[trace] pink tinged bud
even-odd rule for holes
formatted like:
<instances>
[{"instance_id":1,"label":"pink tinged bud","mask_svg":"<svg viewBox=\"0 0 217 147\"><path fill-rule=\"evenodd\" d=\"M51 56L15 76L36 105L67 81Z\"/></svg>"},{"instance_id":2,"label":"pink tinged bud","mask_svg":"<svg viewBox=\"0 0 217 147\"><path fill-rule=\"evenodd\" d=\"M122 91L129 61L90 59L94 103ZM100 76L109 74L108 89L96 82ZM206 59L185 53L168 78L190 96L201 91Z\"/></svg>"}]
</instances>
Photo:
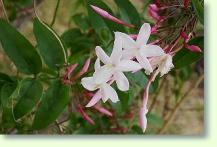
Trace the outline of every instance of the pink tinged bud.
<instances>
[{"instance_id":1,"label":"pink tinged bud","mask_svg":"<svg viewBox=\"0 0 217 147\"><path fill-rule=\"evenodd\" d=\"M184 0L184 7L187 8L188 8L190 0Z\"/></svg>"},{"instance_id":2,"label":"pink tinged bud","mask_svg":"<svg viewBox=\"0 0 217 147\"><path fill-rule=\"evenodd\" d=\"M89 58L88 58L85 63L84 65L77 75L76 74L74 78L73 76L73 79L77 79L78 78L87 72L90 65L90 63L91 59Z\"/></svg>"},{"instance_id":3,"label":"pink tinged bud","mask_svg":"<svg viewBox=\"0 0 217 147\"><path fill-rule=\"evenodd\" d=\"M98 105L95 105L94 107L95 109L103 114L107 115L108 116L112 116L112 113L106 109Z\"/></svg>"},{"instance_id":4,"label":"pink tinged bud","mask_svg":"<svg viewBox=\"0 0 217 147\"><path fill-rule=\"evenodd\" d=\"M143 134L146 130L147 126L147 120L146 115L148 111L146 108L141 108L140 111L140 117L139 119L140 123L140 127L142 128Z\"/></svg>"},{"instance_id":5,"label":"pink tinged bud","mask_svg":"<svg viewBox=\"0 0 217 147\"><path fill-rule=\"evenodd\" d=\"M191 45L185 44L184 46L188 49L193 52L202 52L202 50L200 49L201 48L195 45Z\"/></svg>"},{"instance_id":6,"label":"pink tinged bud","mask_svg":"<svg viewBox=\"0 0 217 147\"><path fill-rule=\"evenodd\" d=\"M153 10L149 8L148 11L149 15L154 19L157 20L161 19L161 18L156 11L153 11Z\"/></svg>"},{"instance_id":7,"label":"pink tinged bud","mask_svg":"<svg viewBox=\"0 0 217 147\"><path fill-rule=\"evenodd\" d=\"M92 125L96 124L95 123L84 111L82 107L80 105L77 107L77 111L80 113L84 120L85 120Z\"/></svg>"},{"instance_id":8,"label":"pink tinged bud","mask_svg":"<svg viewBox=\"0 0 217 147\"><path fill-rule=\"evenodd\" d=\"M89 102L86 106L87 107L91 107L95 105L102 97L101 91L99 90L98 90Z\"/></svg>"},{"instance_id":9,"label":"pink tinged bud","mask_svg":"<svg viewBox=\"0 0 217 147\"><path fill-rule=\"evenodd\" d=\"M115 17L111 15L106 11L96 6L92 5L91 4L92 9L98 14L104 18L112 21L118 24L119 24L129 27L136 27L134 25L125 23L124 21L120 20Z\"/></svg>"},{"instance_id":10,"label":"pink tinged bud","mask_svg":"<svg viewBox=\"0 0 217 147\"><path fill-rule=\"evenodd\" d=\"M156 25L152 27L151 30L151 34L153 34L157 33L158 26Z\"/></svg>"},{"instance_id":11,"label":"pink tinged bud","mask_svg":"<svg viewBox=\"0 0 217 147\"><path fill-rule=\"evenodd\" d=\"M87 72L88 69L90 64L91 59L89 58L88 58L85 63L82 69L83 72Z\"/></svg>"},{"instance_id":12,"label":"pink tinged bud","mask_svg":"<svg viewBox=\"0 0 217 147\"><path fill-rule=\"evenodd\" d=\"M158 73L159 72L155 72L154 74L153 72L153 76L152 74L144 90L143 100L141 108L139 114L139 122L141 129L142 127L143 133L144 133L146 129L147 125L147 121L146 114L148 113L147 104L149 96L149 89L151 84L154 80L156 77Z\"/></svg>"},{"instance_id":13,"label":"pink tinged bud","mask_svg":"<svg viewBox=\"0 0 217 147\"><path fill-rule=\"evenodd\" d=\"M154 11L158 11L158 8L156 4L151 4L150 3L149 8Z\"/></svg>"},{"instance_id":14,"label":"pink tinged bud","mask_svg":"<svg viewBox=\"0 0 217 147\"><path fill-rule=\"evenodd\" d=\"M68 79L71 73L74 71L78 64L76 63L74 64L73 64L66 68L66 73L64 77L64 79Z\"/></svg>"},{"instance_id":15,"label":"pink tinged bud","mask_svg":"<svg viewBox=\"0 0 217 147\"><path fill-rule=\"evenodd\" d=\"M181 32L180 34L182 38L183 38L185 43L187 43L188 42L190 38L189 37L185 32Z\"/></svg>"}]
</instances>

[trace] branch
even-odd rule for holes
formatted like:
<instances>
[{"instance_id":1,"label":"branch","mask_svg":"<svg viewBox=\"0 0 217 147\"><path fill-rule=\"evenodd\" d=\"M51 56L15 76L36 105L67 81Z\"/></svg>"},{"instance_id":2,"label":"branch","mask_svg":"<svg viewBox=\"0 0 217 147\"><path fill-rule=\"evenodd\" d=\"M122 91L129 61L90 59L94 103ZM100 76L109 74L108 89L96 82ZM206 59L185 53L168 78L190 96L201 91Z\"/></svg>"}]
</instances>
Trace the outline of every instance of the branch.
<instances>
[{"instance_id":1,"label":"branch","mask_svg":"<svg viewBox=\"0 0 217 147\"><path fill-rule=\"evenodd\" d=\"M57 0L56 9L55 7L54 15L52 21L50 25L52 27L54 24L56 19L58 8L59 8L60 0Z\"/></svg>"},{"instance_id":2,"label":"branch","mask_svg":"<svg viewBox=\"0 0 217 147\"><path fill-rule=\"evenodd\" d=\"M199 84L203 81L204 77L204 75L201 75L195 84L192 84L191 88L192 86L192 88L185 93L181 98L180 100L175 106L173 110L166 121L165 122L163 126L158 132L158 134L163 134L173 119L177 112L180 108L181 104L183 104L183 102L187 99L189 94L191 94L192 91L199 86Z\"/></svg>"}]
</instances>

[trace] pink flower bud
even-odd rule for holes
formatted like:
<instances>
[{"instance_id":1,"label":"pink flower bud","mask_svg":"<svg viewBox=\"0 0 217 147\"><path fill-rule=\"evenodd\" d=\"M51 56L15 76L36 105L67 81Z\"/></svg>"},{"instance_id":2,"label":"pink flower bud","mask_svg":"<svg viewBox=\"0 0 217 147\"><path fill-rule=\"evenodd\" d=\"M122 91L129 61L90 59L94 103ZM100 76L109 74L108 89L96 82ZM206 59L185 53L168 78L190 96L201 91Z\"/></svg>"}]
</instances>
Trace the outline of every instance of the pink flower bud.
<instances>
[{"instance_id":1,"label":"pink flower bud","mask_svg":"<svg viewBox=\"0 0 217 147\"><path fill-rule=\"evenodd\" d=\"M154 11L158 11L159 10L156 4L151 4L150 3L149 8Z\"/></svg>"},{"instance_id":2,"label":"pink flower bud","mask_svg":"<svg viewBox=\"0 0 217 147\"><path fill-rule=\"evenodd\" d=\"M104 18L112 21L118 24L119 24L129 27L136 27L134 25L130 24L128 24L124 22L123 21L118 19L115 17L111 15L106 11L96 6L92 5L91 4L92 9L97 13Z\"/></svg>"},{"instance_id":3,"label":"pink flower bud","mask_svg":"<svg viewBox=\"0 0 217 147\"><path fill-rule=\"evenodd\" d=\"M186 44L184 46L188 49L193 52L202 52L202 51L199 46L194 45L190 45Z\"/></svg>"},{"instance_id":4,"label":"pink flower bud","mask_svg":"<svg viewBox=\"0 0 217 147\"><path fill-rule=\"evenodd\" d=\"M91 58L88 58L85 63L82 69L83 73L87 72L88 69L90 64Z\"/></svg>"},{"instance_id":5,"label":"pink flower bud","mask_svg":"<svg viewBox=\"0 0 217 147\"><path fill-rule=\"evenodd\" d=\"M69 78L70 75L75 69L78 65L76 62L75 64L73 64L67 67L65 72L66 72L64 76L64 78L65 80Z\"/></svg>"},{"instance_id":6,"label":"pink flower bud","mask_svg":"<svg viewBox=\"0 0 217 147\"><path fill-rule=\"evenodd\" d=\"M147 127L147 120L146 115L148 111L146 108L141 108L140 110L140 114L138 115L140 115L139 119L140 127L142 128L143 132L144 133Z\"/></svg>"},{"instance_id":7,"label":"pink flower bud","mask_svg":"<svg viewBox=\"0 0 217 147\"><path fill-rule=\"evenodd\" d=\"M71 79L72 81L77 79L87 72L88 69L90 64L91 59L89 58L88 58L85 63L81 70L73 77Z\"/></svg>"},{"instance_id":8,"label":"pink flower bud","mask_svg":"<svg viewBox=\"0 0 217 147\"><path fill-rule=\"evenodd\" d=\"M94 108L98 111L106 115L111 116L112 116L112 113L106 109L98 105L94 105Z\"/></svg>"},{"instance_id":9,"label":"pink flower bud","mask_svg":"<svg viewBox=\"0 0 217 147\"><path fill-rule=\"evenodd\" d=\"M149 15L153 18L153 19L158 20L161 18L156 11L153 11L150 7L148 10Z\"/></svg>"},{"instance_id":10,"label":"pink flower bud","mask_svg":"<svg viewBox=\"0 0 217 147\"><path fill-rule=\"evenodd\" d=\"M181 32L180 34L182 38L183 38L185 43L187 43L188 42L190 38L189 37L185 32Z\"/></svg>"},{"instance_id":11,"label":"pink flower bud","mask_svg":"<svg viewBox=\"0 0 217 147\"><path fill-rule=\"evenodd\" d=\"M77 111L80 113L84 120L85 120L92 125L96 124L95 123L84 111L82 107L80 105L77 107Z\"/></svg>"}]
</instances>

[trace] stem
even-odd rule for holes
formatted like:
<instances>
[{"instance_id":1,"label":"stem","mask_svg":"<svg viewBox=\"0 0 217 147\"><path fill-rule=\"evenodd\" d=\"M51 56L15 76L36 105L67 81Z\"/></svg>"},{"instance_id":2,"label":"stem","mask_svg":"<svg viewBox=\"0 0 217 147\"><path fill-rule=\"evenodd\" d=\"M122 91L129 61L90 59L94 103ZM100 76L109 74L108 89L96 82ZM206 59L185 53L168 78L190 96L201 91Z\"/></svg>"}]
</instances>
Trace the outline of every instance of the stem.
<instances>
[{"instance_id":1,"label":"stem","mask_svg":"<svg viewBox=\"0 0 217 147\"><path fill-rule=\"evenodd\" d=\"M56 119L55 124L57 127L61 135L62 133L63 135L63 129L60 125Z\"/></svg>"},{"instance_id":2,"label":"stem","mask_svg":"<svg viewBox=\"0 0 217 147\"><path fill-rule=\"evenodd\" d=\"M52 27L54 24L56 19L58 8L59 8L60 0L57 0L57 3L55 8L54 15L52 21L50 25Z\"/></svg>"},{"instance_id":3,"label":"stem","mask_svg":"<svg viewBox=\"0 0 217 147\"><path fill-rule=\"evenodd\" d=\"M197 88L204 78L204 75L201 75L195 84L191 86L192 88L185 93L181 98L181 99L175 106L173 110L166 121L165 122L163 126L158 132L158 134L163 134L173 119L177 112L180 108L181 104L188 98L187 96L196 88Z\"/></svg>"},{"instance_id":4,"label":"stem","mask_svg":"<svg viewBox=\"0 0 217 147\"><path fill-rule=\"evenodd\" d=\"M1 0L3 11L5 17L8 23L9 22L10 22L8 17L7 12L5 8L3 0Z\"/></svg>"},{"instance_id":5,"label":"stem","mask_svg":"<svg viewBox=\"0 0 217 147\"><path fill-rule=\"evenodd\" d=\"M170 5L172 6L167 6L161 7L158 9L162 10L175 7L184 7L184 5Z\"/></svg>"}]
</instances>

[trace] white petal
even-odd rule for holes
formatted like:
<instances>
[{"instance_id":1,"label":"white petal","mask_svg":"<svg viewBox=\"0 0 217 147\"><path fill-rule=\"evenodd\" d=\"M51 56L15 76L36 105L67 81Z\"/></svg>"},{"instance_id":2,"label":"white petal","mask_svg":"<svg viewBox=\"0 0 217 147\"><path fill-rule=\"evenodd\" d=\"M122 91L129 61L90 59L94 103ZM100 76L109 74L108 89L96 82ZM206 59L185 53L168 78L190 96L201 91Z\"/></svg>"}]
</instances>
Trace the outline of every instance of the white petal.
<instances>
[{"instance_id":1,"label":"white petal","mask_svg":"<svg viewBox=\"0 0 217 147\"><path fill-rule=\"evenodd\" d=\"M140 65L148 72L146 73L150 73L154 71L153 70L150 63L149 64L149 60L145 57L139 54L136 56L137 61L141 64Z\"/></svg>"},{"instance_id":2,"label":"white petal","mask_svg":"<svg viewBox=\"0 0 217 147\"><path fill-rule=\"evenodd\" d=\"M141 69L142 68L139 63L136 62L131 60L123 60L119 63L118 68L120 71L126 71L124 72L131 71L136 71Z\"/></svg>"},{"instance_id":3,"label":"white petal","mask_svg":"<svg viewBox=\"0 0 217 147\"><path fill-rule=\"evenodd\" d=\"M122 40L119 36L119 34L118 36L116 32L115 35L115 39L113 48L110 58L113 64L117 64L120 60L122 55Z\"/></svg>"},{"instance_id":4,"label":"white petal","mask_svg":"<svg viewBox=\"0 0 217 147\"><path fill-rule=\"evenodd\" d=\"M118 89L122 91L126 91L129 90L129 82L126 76L121 72L117 72L117 74L116 72L114 76L117 84Z\"/></svg>"},{"instance_id":5,"label":"white petal","mask_svg":"<svg viewBox=\"0 0 217 147\"><path fill-rule=\"evenodd\" d=\"M94 72L93 77L96 84L101 84L106 82L109 81L113 73L113 68L108 65L105 65L103 66L98 70Z\"/></svg>"},{"instance_id":6,"label":"white petal","mask_svg":"<svg viewBox=\"0 0 217 147\"><path fill-rule=\"evenodd\" d=\"M108 56L100 46L96 46L95 50L96 52L97 57L105 64L111 63L110 62L110 58Z\"/></svg>"},{"instance_id":7,"label":"white petal","mask_svg":"<svg viewBox=\"0 0 217 147\"><path fill-rule=\"evenodd\" d=\"M94 67L95 71L98 71L100 68L101 67L99 58L97 58L95 62Z\"/></svg>"},{"instance_id":8,"label":"white petal","mask_svg":"<svg viewBox=\"0 0 217 147\"><path fill-rule=\"evenodd\" d=\"M161 74L161 78L164 74L167 74L173 67L174 69L174 66L172 62L172 57L170 55L166 55L166 61L163 61L166 63L162 64L165 66L161 67L158 68L162 68L160 70Z\"/></svg>"},{"instance_id":9,"label":"white petal","mask_svg":"<svg viewBox=\"0 0 217 147\"><path fill-rule=\"evenodd\" d=\"M109 84L105 83L105 85L104 83L101 89L102 93L102 97L104 102L108 100L109 99L114 103L115 103L119 101L118 96L116 92Z\"/></svg>"},{"instance_id":10,"label":"white petal","mask_svg":"<svg viewBox=\"0 0 217 147\"><path fill-rule=\"evenodd\" d=\"M121 37L122 41L123 50L124 49L133 49L137 47L136 44L136 42L128 35L124 33L118 32L116 32L117 35Z\"/></svg>"},{"instance_id":11,"label":"white petal","mask_svg":"<svg viewBox=\"0 0 217 147\"><path fill-rule=\"evenodd\" d=\"M149 24L148 23L144 23L140 29L139 33L138 34L136 42L138 46L146 45L151 33L151 28Z\"/></svg>"},{"instance_id":12,"label":"white petal","mask_svg":"<svg viewBox=\"0 0 217 147\"><path fill-rule=\"evenodd\" d=\"M84 77L86 78L82 78L81 81L82 86L90 91L92 91L96 90L96 85L93 79L93 77Z\"/></svg>"},{"instance_id":13,"label":"white petal","mask_svg":"<svg viewBox=\"0 0 217 147\"><path fill-rule=\"evenodd\" d=\"M141 53L146 57L151 57L160 56L165 54L163 50L160 46L154 45L144 45L146 46L142 46L140 49L140 53Z\"/></svg>"},{"instance_id":14,"label":"white petal","mask_svg":"<svg viewBox=\"0 0 217 147\"><path fill-rule=\"evenodd\" d=\"M87 107L91 107L95 105L102 97L102 94L100 90L95 93L95 94L86 106Z\"/></svg>"},{"instance_id":15,"label":"white petal","mask_svg":"<svg viewBox=\"0 0 217 147\"><path fill-rule=\"evenodd\" d=\"M135 55L133 51L134 50L126 50L126 49L122 51L122 59L131 59L135 57Z\"/></svg>"}]
</instances>

